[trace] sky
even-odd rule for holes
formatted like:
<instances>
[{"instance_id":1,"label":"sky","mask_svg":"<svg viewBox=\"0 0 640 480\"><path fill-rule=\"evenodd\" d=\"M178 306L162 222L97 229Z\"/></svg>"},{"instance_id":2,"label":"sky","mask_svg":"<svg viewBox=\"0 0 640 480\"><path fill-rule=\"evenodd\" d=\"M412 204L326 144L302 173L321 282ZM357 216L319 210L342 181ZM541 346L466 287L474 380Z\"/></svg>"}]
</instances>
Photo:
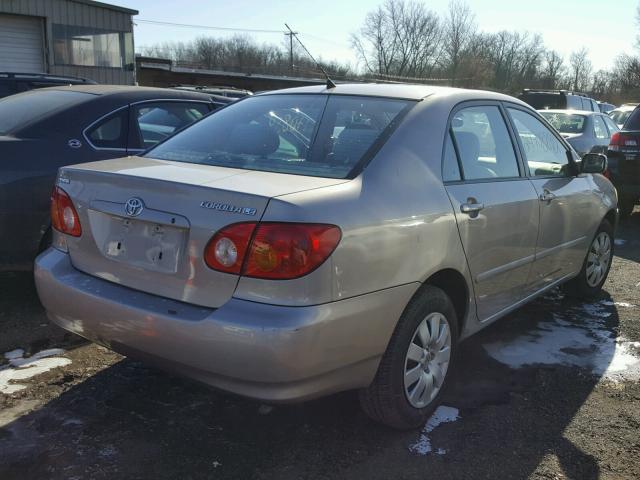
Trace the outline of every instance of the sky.
<instances>
[{"instance_id":1,"label":"sky","mask_svg":"<svg viewBox=\"0 0 640 480\"><path fill-rule=\"evenodd\" d=\"M336 60L357 66L357 60L350 46L350 34L358 32L367 13L377 7L383 0L225 0L113 0L112 3L140 11L136 19L231 28L278 30L285 31L284 22L300 33L300 37L312 53L326 61ZM635 13L639 0L501 0L467 0L475 15L478 26L482 31L516 30L542 34L546 46L556 50L568 60L570 53L583 47L589 50L594 69L606 69L612 66L616 56L622 53L633 53L636 35L640 30L635 21ZM223 37L231 34L222 31L162 26L138 23L135 28L136 49L168 41L188 41L202 35ZM282 33L250 33L257 41L281 45L285 38ZM446 11L449 0L424 0L425 6L439 13Z\"/></svg>"}]
</instances>

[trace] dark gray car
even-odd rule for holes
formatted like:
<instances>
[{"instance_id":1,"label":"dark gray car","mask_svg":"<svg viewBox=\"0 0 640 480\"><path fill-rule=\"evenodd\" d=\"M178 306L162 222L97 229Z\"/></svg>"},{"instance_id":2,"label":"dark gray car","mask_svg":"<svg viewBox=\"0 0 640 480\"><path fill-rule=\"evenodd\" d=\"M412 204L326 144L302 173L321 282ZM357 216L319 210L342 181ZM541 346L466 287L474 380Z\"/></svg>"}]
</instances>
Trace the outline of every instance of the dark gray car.
<instances>
[{"instance_id":1,"label":"dark gray car","mask_svg":"<svg viewBox=\"0 0 640 480\"><path fill-rule=\"evenodd\" d=\"M56 173L61 166L107 159L142 152L178 130L205 115L215 108L207 94L154 88L91 85L44 88L0 99L0 217L0 270L30 267L36 255L47 243L50 235L49 200Z\"/></svg>"},{"instance_id":2,"label":"dark gray car","mask_svg":"<svg viewBox=\"0 0 640 480\"><path fill-rule=\"evenodd\" d=\"M601 153L606 154L613 133L618 132L619 128L610 117L605 114L597 112L576 111L570 110L543 110L539 112L571 145L581 157L587 153Z\"/></svg>"}]
</instances>

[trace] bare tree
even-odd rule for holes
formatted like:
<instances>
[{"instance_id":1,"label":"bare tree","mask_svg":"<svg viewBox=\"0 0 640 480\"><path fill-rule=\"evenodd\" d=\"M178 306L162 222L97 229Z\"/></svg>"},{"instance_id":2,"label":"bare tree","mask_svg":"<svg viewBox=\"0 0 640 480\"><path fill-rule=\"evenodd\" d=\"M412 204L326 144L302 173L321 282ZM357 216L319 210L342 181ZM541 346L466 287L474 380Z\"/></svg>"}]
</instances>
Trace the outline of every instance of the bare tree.
<instances>
[{"instance_id":1,"label":"bare tree","mask_svg":"<svg viewBox=\"0 0 640 480\"><path fill-rule=\"evenodd\" d=\"M592 69L592 64L588 57L588 50L584 47L580 50L572 53L570 57L570 63L571 77L574 90L587 90L589 86L589 81Z\"/></svg>"},{"instance_id":2,"label":"bare tree","mask_svg":"<svg viewBox=\"0 0 640 480\"><path fill-rule=\"evenodd\" d=\"M351 42L367 73L399 76L428 76L440 63L441 26L438 16L420 3L401 0L389 0L367 15L359 33L352 35Z\"/></svg>"},{"instance_id":3,"label":"bare tree","mask_svg":"<svg viewBox=\"0 0 640 480\"><path fill-rule=\"evenodd\" d=\"M446 64L450 73L451 80L451 84L455 85L460 65L465 54L476 32L475 16L468 5L464 0L451 0L444 22L444 35L443 44Z\"/></svg>"}]
</instances>

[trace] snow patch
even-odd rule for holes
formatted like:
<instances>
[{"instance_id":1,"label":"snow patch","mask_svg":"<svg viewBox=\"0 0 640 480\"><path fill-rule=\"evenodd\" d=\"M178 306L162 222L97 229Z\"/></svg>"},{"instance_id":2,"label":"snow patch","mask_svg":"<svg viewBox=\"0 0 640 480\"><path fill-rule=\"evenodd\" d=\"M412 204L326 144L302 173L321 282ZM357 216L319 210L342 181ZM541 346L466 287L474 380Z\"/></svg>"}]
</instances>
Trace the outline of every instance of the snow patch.
<instances>
[{"instance_id":1,"label":"snow patch","mask_svg":"<svg viewBox=\"0 0 640 480\"><path fill-rule=\"evenodd\" d=\"M556 313L552 315L552 320L542 320L535 327L512 340L487 343L484 347L488 354L496 360L513 368L520 368L526 365L541 364L556 364L580 367L589 370L595 375L614 381L625 379L632 380L640 380L640 360L633 348L639 342L632 342L623 337L617 337L605 326L605 320L613 314L605 308L618 304L608 301L571 307L561 314Z\"/></svg>"},{"instance_id":2,"label":"snow patch","mask_svg":"<svg viewBox=\"0 0 640 480\"><path fill-rule=\"evenodd\" d=\"M11 394L24 389L28 386L20 383L14 383L14 381L26 380L55 368L65 366L71 363L71 359L56 357L65 353L63 349L50 349L41 351L27 358L23 358L24 350L19 349L4 353L4 357L9 360L9 364L0 368L0 393Z\"/></svg>"},{"instance_id":3,"label":"snow patch","mask_svg":"<svg viewBox=\"0 0 640 480\"><path fill-rule=\"evenodd\" d=\"M426 455L431 452L433 449L429 435L439 424L452 422L460 418L458 409L446 406L439 406L432 415L424 427L417 442L409 446L410 451L419 455ZM435 453L441 455L445 454L446 450L438 448Z\"/></svg>"}]
</instances>

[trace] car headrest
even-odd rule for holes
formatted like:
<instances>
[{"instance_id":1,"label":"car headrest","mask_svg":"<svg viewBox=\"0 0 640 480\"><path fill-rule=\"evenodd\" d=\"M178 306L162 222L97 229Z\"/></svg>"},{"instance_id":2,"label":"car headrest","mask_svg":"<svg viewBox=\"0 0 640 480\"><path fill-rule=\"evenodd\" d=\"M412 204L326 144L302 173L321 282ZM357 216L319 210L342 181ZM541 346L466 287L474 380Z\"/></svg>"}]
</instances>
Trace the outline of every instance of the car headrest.
<instances>
[{"instance_id":1,"label":"car headrest","mask_svg":"<svg viewBox=\"0 0 640 480\"><path fill-rule=\"evenodd\" d=\"M274 152L278 149L280 142L278 134L271 128L267 125L254 123L248 124L240 124L235 126L230 133L227 145L228 150L232 153L266 156Z\"/></svg>"},{"instance_id":2,"label":"car headrest","mask_svg":"<svg viewBox=\"0 0 640 480\"><path fill-rule=\"evenodd\" d=\"M477 162L480 152L480 145L478 137L473 132L457 131L455 134L455 138L458 146L459 152L463 160Z\"/></svg>"}]
</instances>

